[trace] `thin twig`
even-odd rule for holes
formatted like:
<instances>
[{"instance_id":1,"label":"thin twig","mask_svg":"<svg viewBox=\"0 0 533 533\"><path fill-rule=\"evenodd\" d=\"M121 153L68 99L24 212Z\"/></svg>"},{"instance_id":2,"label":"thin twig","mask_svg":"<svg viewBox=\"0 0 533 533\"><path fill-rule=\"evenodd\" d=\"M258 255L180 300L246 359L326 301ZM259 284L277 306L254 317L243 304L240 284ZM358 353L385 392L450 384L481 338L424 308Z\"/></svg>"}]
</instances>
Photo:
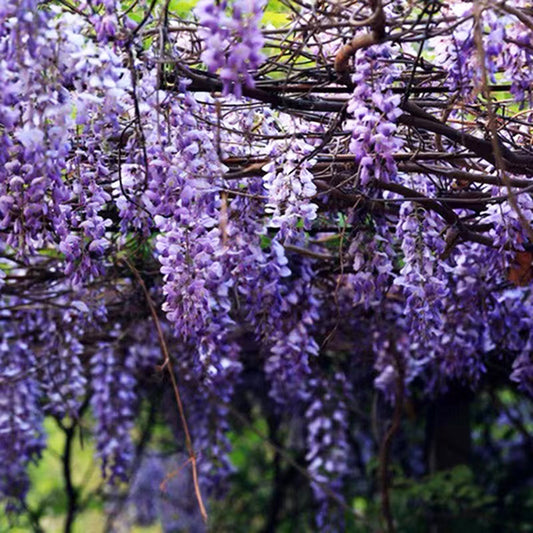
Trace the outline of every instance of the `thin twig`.
<instances>
[{"instance_id":1,"label":"thin twig","mask_svg":"<svg viewBox=\"0 0 533 533\"><path fill-rule=\"evenodd\" d=\"M159 341L164 360L162 367L166 367L171 381L181 421L185 436L185 443L191 464L194 488L196 497L201 515L205 523L207 523L208 515L203 501L199 484L197 468L197 460L186 418L179 388L171 360L170 354L153 301L139 272L133 264L125 257L121 258L131 271L141 287L144 294L156 327Z\"/></svg>"},{"instance_id":2,"label":"thin twig","mask_svg":"<svg viewBox=\"0 0 533 533\"><path fill-rule=\"evenodd\" d=\"M384 437L380 445L379 456L379 475L381 491L381 495L382 513L385 519L388 533L395 533L395 528L393 518L390 506L390 499L389 476L388 468L389 464L391 443L400 426L402 416L404 397L404 387L405 389L404 376L405 372L403 363L393 344L391 338L391 350L392 348L396 369L396 393L394 411L391 424Z\"/></svg>"}]
</instances>

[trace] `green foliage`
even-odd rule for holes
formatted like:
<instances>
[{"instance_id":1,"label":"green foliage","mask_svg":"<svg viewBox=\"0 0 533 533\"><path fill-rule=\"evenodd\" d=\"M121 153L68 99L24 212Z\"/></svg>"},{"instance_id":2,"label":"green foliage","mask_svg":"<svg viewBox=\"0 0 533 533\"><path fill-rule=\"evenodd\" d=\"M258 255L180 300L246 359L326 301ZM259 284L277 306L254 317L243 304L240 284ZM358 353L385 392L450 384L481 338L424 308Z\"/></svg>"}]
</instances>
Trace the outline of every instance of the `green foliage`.
<instances>
[{"instance_id":1,"label":"green foliage","mask_svg":"<svg viewBox=\"0 0 533 533\"><path fill-rule=\"evenodd\" d=\"M483 531L486 524L487 513L495 500L493 496L485 493L484 489L476 483L472 471L466 465L459 465L453 469L436 473L420 480L406 479L398 479L395 485L393 505L399 519L412 526L414 530L424 531L424 524L429 520L454 524L454 531Z\"/></svg>"},{"instance_id":2,"label":"green foliage","mask_svg":"<svg viewBox=\"0 0 533 533\"><path fill-rule=\"evenodd\" d=\"M281 27L289 21L289 10L286 5L278 0L268 0L262 20L264 25L272 25L275 27ZM175 15L185 19L192 17L192 11L199 0L171 0L169 6L169 11ZM136 20L142 18L140 13L134 11L132 17Z\"/></svg>"},{"instance_id":3,"label":"green foliage","mask_svg":"<svg viewBox=\"0 0 533 533\"><path fill-rule=\"evenodd\" d=\"M230 491L223 500L210 503L210 530L220 532L243 533L259 533L268 530L273 513L277 514L275 531L281 533L291 533L295 531L313 531L312 516L304 509L309 509L310 499L309 489L304 483L303 477L287 463L287 456L277 454L274 448L262 438L270 434L273 428L264 417L256 413L255 419L252 425L236 433L230 433L233 450L229 458L237 469L230 482ZM303 458L292 457L297 462L303 465ZM281 445L284 450L288 447Z\"/></svg>"},{"instance_id":4,"label":"green foliage","mask_svg":"<svg viewBox=\"0 0 533 533\"><path fill-rule=\"evenodd\" d=\"M183 18L189 18L193 9L197 3L198 0L171 0L169 6L169 10L170 12L179 16Z\"/></svg>"},{"instance_id":5,"label":"green foliage","mask_svg":"<svg viewBox=\"0 0 533 533\"><path fill-rule=\"evenodd\" d=\"M210 519L215 530L220 531L233 531L237 533L260 531L264 528L266 519L264 510L268 508L271 484L273 476L271 465L274 453L264 443L258 433L266 434L266 423L264 419L258 418L252 428L245 429L240 435L233 433L229 436L233 446L231 460L236 468L236 472L231 482L231 490L227 497L213 504ZM231 501L232 511L228 513L228 505Z\"/></svg>"}]
</instances>

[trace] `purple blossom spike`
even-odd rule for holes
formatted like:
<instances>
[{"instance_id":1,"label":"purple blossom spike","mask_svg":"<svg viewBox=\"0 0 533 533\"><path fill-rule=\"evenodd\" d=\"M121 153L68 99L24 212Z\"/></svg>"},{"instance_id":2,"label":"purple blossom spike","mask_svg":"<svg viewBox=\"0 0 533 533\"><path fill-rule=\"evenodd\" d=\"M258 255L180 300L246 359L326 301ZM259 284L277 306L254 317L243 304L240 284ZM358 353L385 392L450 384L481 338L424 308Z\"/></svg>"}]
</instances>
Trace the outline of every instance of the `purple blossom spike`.
<instances>
[{"instance_id":1,"label":"purple blossom spike","mask_svg":"<svg viewBox=\"0 0 533 533\"><path fill-rule=\"evenodd\" d=\"M242 95L242 86L254 87L255 83L251 74L262 62L264 57L261 51L264 41L259 24L265 4L264 0L237 0L216 2L212 0L203 0L195 7L195 12L202 27L201 35L204 41L204 50L202 54L202 59L209 71L214 73L218 71L223 84L223 93L227 95L232 93L239 99Z\"/></svg>"},{"instance_id":2,"label":"purple blossom spike","mask_svg":"<svg viewBox=\"0 0 533 533\"><path fill-rule=\"evenodd\" d=\"M128 478L133 454L133 446L131 434L134 422L136 403L135 387L137 382L135 375L135 361L116 344L100 345L98 352L93 355L91 362L91 380L93 391L91 404L96 420L97 452L102 461L102 474L113 482L120 480L124 481Z\"/></svg>"},{"instance_id":3,"label":"purple blossom spike","mask_svg":"<svg viewBox=\"0 0 533 533\"><path fill-rule=\"evenodd\" d=\"M385 45L371 47L356 55L356 72L353 77L354 91L349 101L347 111L352 117L350 124L352 131L350 149L359 165L358 182L363 186L368 184L371 179L377 179L387 181L395 181L397 169L392 155L401 147L402 142L396 135L396 120L401 113L399 109L400 97L390 92L390 84L397 74L387 61L391 56L391 49Z\"/></svg>"}]
</instances>

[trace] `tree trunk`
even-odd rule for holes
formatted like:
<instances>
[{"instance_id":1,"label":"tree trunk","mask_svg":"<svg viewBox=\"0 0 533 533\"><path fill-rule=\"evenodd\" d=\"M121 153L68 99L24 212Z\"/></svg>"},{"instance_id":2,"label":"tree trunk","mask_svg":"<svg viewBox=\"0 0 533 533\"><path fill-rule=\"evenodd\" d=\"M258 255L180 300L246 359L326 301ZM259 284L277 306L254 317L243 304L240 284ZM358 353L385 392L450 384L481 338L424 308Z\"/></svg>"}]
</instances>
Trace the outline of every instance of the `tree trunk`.
<instances>
[{"instance_id":1,"label":"tree trunk","mask_svg":"<svg viewBox=\"0 0 533 533\"><path fill-rule=\"evenodd\" d=\"M455 385L448 392L437 399L432 405L428 414L428 435L429 439L428 454L428 465L430 473L447 470L459 465L469 463L471 443L471 435L469 406L471 398L471 391ZM453 533L454 529L452 521L449 517L436 517L430 522L429 533Z\"/></svg>"}]
</instances>

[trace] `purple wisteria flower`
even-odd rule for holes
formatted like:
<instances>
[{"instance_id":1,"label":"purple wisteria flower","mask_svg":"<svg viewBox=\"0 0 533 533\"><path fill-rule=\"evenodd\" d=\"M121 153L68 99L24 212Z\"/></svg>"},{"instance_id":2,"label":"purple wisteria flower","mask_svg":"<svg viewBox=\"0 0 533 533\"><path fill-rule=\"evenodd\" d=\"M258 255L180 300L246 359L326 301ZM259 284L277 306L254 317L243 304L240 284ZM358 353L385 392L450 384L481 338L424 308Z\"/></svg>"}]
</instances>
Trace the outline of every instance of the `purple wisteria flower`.
<instances>
[{"instance_id":1,"label":"purple wisteria flower","mask_svg":"<svg viewBox=\"0 0 533 533\"><path fill-rule=\"evenodd\" d=\"M38 459L45 446L43 423L43 415L40 404L42 393L36 374L36 355L30 343L24 340L34 328L33 317L29 314L22 314L16 317L12 316L13 322L0 325L0 411L0 497L6 504L6 510L19 510L29 488L29 482L26 469L29 463ZM9 315L3 314L4 319Z\"/></svg>"},{"instance_id":2,"label":"purple wisteria flower","mask_svg":"<svg viewBox=\"0 0 533 533\"><path fill-rule=\"evenodd\" d=\"M135 360L117 343L112 344L102 344L91 360L91 381L93 392L91 399L91 405L96 421L97 454L102 459L102 472L111 482L124 481L128 478L133 455L133 446L131 433L134 423L136 404L135 388L137 381L135 377Z\"/></svg>"},{"instance_id":3,"label":"purple wisteria flower","mask_svg":"<svg viewBox=\"0 0 533 533\"><path fill-rule=\"evenodd\" d=\"M345 401L349 396L349 386L344 375L338 372L330 378L324 376L320 379L313 379L310 383L310 389L312 393L312 399L306 411L305 416L307 423L307 449L306 460L308 464L308 470L313 479L312 484L313 493L318 505L316 516L317 525L321 531L338 531L343 519L339 511L339 506L332 503L330 494L323 490L325 486L342 500L342 493L343 479L348 473L349 447L348 440L348 413Z\"/></svg>"},{"instance_id":4,"label":"purple wisteria flower","mask_svg":"<svg viewBox=\"0 0 533 533\"><path fill-rule=\"evenodd\" d=\"M401 287L406 299L405 314L411 327L411 332L420 342L429 343L438 328L445 310L444 305L447 289L445 281L443 264L434 258L442 254L445 248L442 220L431 213L410 203L404 203L401 207L397 230L397 237L401 243L404 265L400 271L400 275L395 278L394 284Z\"/></svg>"},{"instance_id":5,"label":"purple wisteria flower","mask_svg":"<svg viewBox=\"0 0 533 533\"><path fill-rule=\"evenodd\" d=\"M533 37L532 33L524 24L519 21L513 21L515 22L506 29L511 41L504 51L503 62L507 79L511 80L511 92L517 102L524 104L531 99L531 88L533 85Z\"/></svg>"},{"instance_id":6,"label":"purple wisteria flower","mask_svg":"<svg viewBox=\"0 0 533 533\"><path fill-rule=\"evenodd\" d=\"M44 381L44 391L46 395L46 402L45 406L47 413L51 413L59 419L66 415L75 420L79 415L79 410L86 391L87 381L80 357L83 352L83 346L75 333L81 333L73 327L71 331L59 332L56 321L51 321L52 328L49 324L43 324L41 339L41 348L47 349L47 364L43 367Z\"/></svg>"},{"instance_id":7,"label":"purple wisteria flower","mask_svg":"<svg viewBox=\"0 0 533 533\"><path fill-rule=\"evenodd\" d=\"M311 262L303 260L299 265L295 265L293 272L297 279L285 279L286 286L279 295L280 301L280 308L276 310L271 309L268 323L275 325L268 337L270 352L265 363L265 372L271 384L270 396L277 402L282 403L290 402L294 404L308 397L307 382L311 373L312 360L318 355L319 347L313 335L318 315L319 302L315 296L313 289L314 274Z\"/></svg>"},{"instance_id":8,"label":"purple wisteria flower","mask_svg":"<svg viewBox=\"0 0 533 533\"><path fill-rule=\"evenodd\" d=\"M270 225L278 229L281 240L292 235L297 224L301 220L305 228L309 229L316 218L318 206L312 201L317 191L313 176L310 170L315 161L304 157L313 152L313 146L301 139L293 139L288 146L284 143L274 142L269 146L269 153L271 160L264 168L265 173L263 179L268 198L266 205L266 212L272 215L270 219Z\"/></svg>"},{"instance_id":9,"label":"purple wisteria flower","mask_svg":"<svg viewBox=\"0 0 533 533\"><path fill-rule=\"evenodd\" d=\"M353 260L353 267L354 273L348 276L348 281L353 289L354 297L354 304L361 305L366 309L380 305L391 285L393 277L394 259L396 253L391 243L392 237L389 230L382 220L374 219L372 226L363 224L359 224L356 228L356 233L350 245L348 253Z\"/></svg>"},{"instance_id":10,"label":"purple wisteria flower","mask_svg":"<svg viewBox=\"0 0 533 533\"><path fill-rule=\"evenodd\" d=\"M227 95L232 93L239 99L242 95L242 86L254 87L255 83L252 74L263 61L264 56L261 50L264 43L264 39L259 28L259 24L265 4L265 0L239 0L215 2L214 0L200 0L195 9L195 13L202 28L200 34L204 42L204 50L201 58L211 73L218 72L223 83L223 93Z\"/></svg>"},{"instance_id":11,"label":"purple wisteria flower","mask_svg":"<svg viewBox=\"0 0 533 533\"><path fill-rule=\"evenodd\" d=\"M352 136L350 144L350 152L354 154L356 161L359 165L358 182L363 186L368 184L371 179L378 179L386 181L395 181L397 170L393 155L402 146L402 142L396 135L396 120L401 113L399 108L400 97L390 92L390 86L396 75L394 68L386 61L392 57L392 50L386 45L376 45L356 55L355 73L352 79L355 89L348 103L347 111L353 117L349 122L349 126L352 130Z\"/></svg>"}]
</instances>

